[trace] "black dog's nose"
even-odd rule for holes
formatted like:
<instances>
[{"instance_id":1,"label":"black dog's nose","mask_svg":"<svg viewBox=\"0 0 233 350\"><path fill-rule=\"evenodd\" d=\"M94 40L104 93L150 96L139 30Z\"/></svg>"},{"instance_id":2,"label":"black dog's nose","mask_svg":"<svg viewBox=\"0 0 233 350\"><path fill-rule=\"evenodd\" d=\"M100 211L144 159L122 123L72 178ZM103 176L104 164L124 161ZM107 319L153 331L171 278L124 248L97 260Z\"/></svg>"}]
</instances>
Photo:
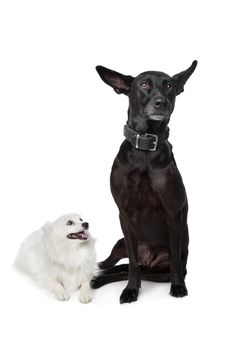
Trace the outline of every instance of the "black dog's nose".
<instances>
[{"instance_id":1,"label":"black dog's nose","mask_svg":"<svg viewBox=\"0 0 233 350\"><path fill-rule=\"evenodd\" d=\"M83 222L85 223L82 223L82 227L85 229L88 229L89 228L89 224L87 222Z\"/></svg>"},{"instance_id":2,"label":"black dog's nose","mask_svg":"<svg viewBox=\"0 0 233 350\"><path fill-rule=\"evenodd\" d=\"M160 98L156 98L154 101L155 107L157 108L161 108L161 109L165 108L166 104L166 101L164 99Z\"/></svg>"}]
</instances>

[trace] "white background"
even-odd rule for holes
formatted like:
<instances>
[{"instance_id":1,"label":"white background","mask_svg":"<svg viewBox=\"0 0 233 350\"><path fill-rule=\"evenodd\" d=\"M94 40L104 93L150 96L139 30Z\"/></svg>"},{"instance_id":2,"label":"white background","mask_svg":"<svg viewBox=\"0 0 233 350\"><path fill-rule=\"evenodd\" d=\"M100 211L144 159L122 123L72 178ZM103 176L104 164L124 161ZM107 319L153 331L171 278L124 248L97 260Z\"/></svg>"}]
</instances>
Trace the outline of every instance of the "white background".
<instances>
[{"instance_id":1,"label":"white background","mask_svg":"<svg viewBox=\"0 0 233 350\"><path fill-rule=\"evenodd\" d=\"M232 349L232 337L230 333L230 319L232 312L232 175L230 167L232 160L232 90L233 86L232 67L232 14L229 1L82 1L20 1L2 0L0 7L0 85L1 125L0 129L1 173L1 308L1 349L75 349L80 348L131 349L201 349L205 348ZM21 241L32 231L39 228L46 220L52 220L65 213L78 212L90 223L91 232L98 240L96 246L99 261L107 256L116 240L122 236L118 220L118 212L109 190L109 176L113 160L123 139L122 130L126 119L127 97L117 94L100 80L95 70L97 63L127 74L136 75L145 70L160 70L172 75L188 68L194 59L198 60L197 69L186 84L184 93L178 96L170 125L170 141L187 190L189 201L190 252L188 266L187 285L190 295L182 300L169 297L169 284L143 283L137 303L119 305L119 296L126 282L112 284L95 291L93 303L81 306L75 293L69 302L60 303L47 293L37 288L16 272L11 267Z\"/></svg>"}]
</instances>

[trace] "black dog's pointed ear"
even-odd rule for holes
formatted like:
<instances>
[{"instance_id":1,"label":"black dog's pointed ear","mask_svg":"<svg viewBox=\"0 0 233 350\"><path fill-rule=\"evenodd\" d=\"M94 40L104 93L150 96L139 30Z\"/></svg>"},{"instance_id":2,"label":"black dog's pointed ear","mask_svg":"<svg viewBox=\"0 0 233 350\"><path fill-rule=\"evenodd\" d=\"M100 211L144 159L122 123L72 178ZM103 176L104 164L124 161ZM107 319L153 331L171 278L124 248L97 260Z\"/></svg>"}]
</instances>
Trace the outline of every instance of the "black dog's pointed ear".
<instances>
[{"instance_id":1,"label":"black dog's pointed ear","mask_svg":"<svg viewBox=\"0 0 233 350\"><path fill-rule=\"evenodd\" d=\"M177 93L177 95L184 91L184 86L186 82L194 71L197 65L197 61L195 60L190 67L186 70L173 76L172 78L175 82Z\"/></svg>"},{"instance_id":2,"label":"black dog's pointed ear","mask_svg":"<svg viewBox=\"0 0 233 350\"><path fill-rule=\"evenodd\" d=\"M112 70L106 68L102 66L97 66L96 69L101 78L105 83L109 85L119 94L123 93L129 96L131 85L134 79L132 76L127 76Z\"/></svg>"}]
</instances>

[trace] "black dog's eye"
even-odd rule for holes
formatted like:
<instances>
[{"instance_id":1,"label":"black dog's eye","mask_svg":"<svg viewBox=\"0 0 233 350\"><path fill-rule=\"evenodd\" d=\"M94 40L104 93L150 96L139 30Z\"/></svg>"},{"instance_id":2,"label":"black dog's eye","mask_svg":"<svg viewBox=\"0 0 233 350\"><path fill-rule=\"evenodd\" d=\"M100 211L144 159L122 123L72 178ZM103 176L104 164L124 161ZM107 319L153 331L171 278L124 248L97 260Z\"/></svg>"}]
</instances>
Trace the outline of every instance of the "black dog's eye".
<instances>
[{"instance_id":1,"label":"black dog's eye","mask_svg":"<svg viewBox=\"0 0 233 350\"><path fill-rule=\"evenodd\" d=\"M146 82L144 81L140 84L142 88L147 89L149 86L150 85Z\"/></svg>"},{"instance_id":2,"label":"black dog's eye","mask_svg":"<svg viewBox=\"0 0 233 350\"><path fill-rule=\"evenodd\" d=\"M171 89L172 87L173 86L169 83L166 84L168 85L166 85L168 89Z\"/></svg>"},{"instance_id":3,"label":"black dog's eye","mask_svg":"<svg viewBox=\"0 0 233 350\"><path fill-rule=\"evenodd\" d=\"M75 224L74 221L70 220L68 220L66 224L66 225L71 226L69 225L74 225Z\"/></svg>"}]
</instances>

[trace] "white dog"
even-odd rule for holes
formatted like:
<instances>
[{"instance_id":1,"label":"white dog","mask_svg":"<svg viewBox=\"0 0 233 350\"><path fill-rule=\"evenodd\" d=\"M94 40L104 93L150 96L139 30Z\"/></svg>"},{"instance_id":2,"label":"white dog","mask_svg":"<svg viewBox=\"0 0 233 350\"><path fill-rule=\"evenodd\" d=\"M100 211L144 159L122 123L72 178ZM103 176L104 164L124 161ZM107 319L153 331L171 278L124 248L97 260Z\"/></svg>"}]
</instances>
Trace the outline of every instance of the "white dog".
<instances>
[{"instance_id":1,"label":"white dog","mask_svg":"<svg viewBox=\"0 0 233 350\"><path fill-rule=\"evenodd\" d=\"M58 300L69 300L69 293L75 291L80 287L79 301L83 303L87 303L92 300L91 294L90 281L97 273L96 253L95 252L94 239L90 234L88 230L88 223L83 221L78 214L70 214L60 217L55 221L46 223L42 228L29 235L22 244L15 262L15 266L32 277L39 285L44 287L51 291Z\"/></svg>"}]
</instances>

